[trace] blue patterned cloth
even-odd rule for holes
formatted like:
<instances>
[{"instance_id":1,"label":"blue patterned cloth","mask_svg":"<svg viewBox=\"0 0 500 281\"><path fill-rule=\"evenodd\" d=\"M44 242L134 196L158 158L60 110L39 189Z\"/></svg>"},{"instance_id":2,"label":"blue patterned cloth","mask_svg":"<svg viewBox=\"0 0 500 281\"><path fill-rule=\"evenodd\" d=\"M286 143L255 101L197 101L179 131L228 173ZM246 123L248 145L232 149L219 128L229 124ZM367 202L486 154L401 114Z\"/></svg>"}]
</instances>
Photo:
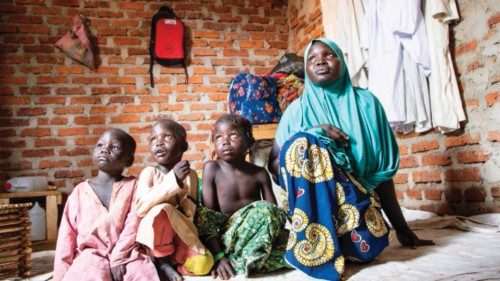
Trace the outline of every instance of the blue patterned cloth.
<instances>
[{"instance_id":1,"label":"blue patterned cloth","mask_svg":"<svg viewBox=\"0 0 500 281\"><path fill-rule=\"evenodd\" d=\"M280 151L280 183L284 197L283 204L292 218L291 229L285 259L289 264L310 276L318 279L333 280L341 280L345 259L362 262L370 262L382 252L388 245L388 228L380 212L380 208L370 192L349 176L335 166L331 153L324 142L318 138L306 132L298 132L284 143Z\"/></svg>"},{"instance_id":2,"label":"blue patterned cloth","mask_svg":"<svg viewBox=\"0 0 500 281\"><path fill-rule=\"evenodd\" d=\"M276 91L276 79L269 76L261 76L244 73L240 73L234 77L231 83L228 101L229 109L231 113L245 117L253 124L278 123L282 114L277 98Z\"/></svg>"}]
</instances>

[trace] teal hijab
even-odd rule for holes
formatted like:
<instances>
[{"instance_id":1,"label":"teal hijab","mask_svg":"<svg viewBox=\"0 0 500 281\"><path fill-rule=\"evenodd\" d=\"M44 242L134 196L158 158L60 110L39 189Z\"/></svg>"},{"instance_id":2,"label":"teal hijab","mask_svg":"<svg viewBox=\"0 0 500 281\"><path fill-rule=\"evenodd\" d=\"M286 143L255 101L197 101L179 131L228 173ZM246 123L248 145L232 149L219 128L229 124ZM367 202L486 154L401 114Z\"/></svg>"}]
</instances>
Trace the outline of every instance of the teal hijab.
<instances>
[{"instance_id":1,"label":"teal hijab","mask_svg":"<svg viewBox=\"0 0 500 281\"><path fill-rule=\"evenodd\" d=\"M295 133L300 131L304 131L314 135L326 143L331 151L334 163L345 171L353 174L357 180L367 188L373 190L381 183L392 178L397 171L399 163L399 149L382 107L376 97L367 90L353 87L341 49L331 40L324 38L319 38L311 42L306 48L304 57L306 65L309 51L314 42L321 41L330 47L336 54L340 61L342 69L339 78L326 85L321 86L310 82L306 71L305 82L305 89L303 95L289 106L282 117L278 126L276 137L277 144L281 147L285 141ZM322 124L330 124L337 127L349 136L349 144L347 148L337 146L334 140L328 137L323 129L313 127Z\"/></svg>"}]
</instances>

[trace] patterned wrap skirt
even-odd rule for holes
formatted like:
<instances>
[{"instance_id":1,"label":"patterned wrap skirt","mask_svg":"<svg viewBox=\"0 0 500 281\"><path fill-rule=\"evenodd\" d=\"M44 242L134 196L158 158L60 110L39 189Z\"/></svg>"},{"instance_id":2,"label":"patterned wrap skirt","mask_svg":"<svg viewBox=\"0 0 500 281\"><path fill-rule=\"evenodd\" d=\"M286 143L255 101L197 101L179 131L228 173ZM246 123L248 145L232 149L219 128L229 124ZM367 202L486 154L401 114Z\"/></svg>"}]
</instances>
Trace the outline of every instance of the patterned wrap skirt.
<instances>
[{"instance_id":1,"label":"patterned wrap skirt","mask_svg":"<svg viewBox=\"0 0 500 281\"><path fill-rule=\"evenodd\" d=\"M282 189L283 204L291 218L291 229L287 245L285 256L287 263L314 278L328 280L341 280L341 276L344 270L345 259L361 262L370 262L382 252L388 245L388 228L381 214L379 205L368 191L348 175L336 167L327 146L315 136L304 132L299 132L286 141L280 151L280 185Z\"/></svg>"},{"instance_id":2,"label":"patterned wrap skirt","mask_svg":"<svg viewBox=\"0 0 500 281\"><path fill-rule=\"evenodd\" d=\"M289 233L285 228L286 216L283 210L277 206L266 201L256 201L246 206L229 216L204 207L199 207L197 211L196 222L200 235L201 236L209 237L215 235L220 235L225 254L231 261L237 274L243 274L246 276L259 272L269 272L288 267L284 259L285 250Z\"/></svg>"}]
</instances>

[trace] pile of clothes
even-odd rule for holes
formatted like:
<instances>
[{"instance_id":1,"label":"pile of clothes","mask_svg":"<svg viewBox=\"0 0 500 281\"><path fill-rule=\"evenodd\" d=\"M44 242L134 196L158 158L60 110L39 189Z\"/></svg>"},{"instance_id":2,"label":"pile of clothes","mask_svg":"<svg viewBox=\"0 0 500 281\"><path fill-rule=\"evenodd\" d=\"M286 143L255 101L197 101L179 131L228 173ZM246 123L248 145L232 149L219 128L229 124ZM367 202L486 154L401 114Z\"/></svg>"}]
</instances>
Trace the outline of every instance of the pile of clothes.
<instances>
[{"instance_id":1,"label":"pile of clothes","mask_svg":"<svg viewBox=\"0 0 500 281\"><path fill-rule=\"evenodd\" d=\"M298 98L303 93L304 64L303 59L295 54L291 53L287 53L282 57L278 63L269 74L260 75L244 73L237 74L231 82L228 98L228 106L230 113L246 117L252 124L278 123L282 114L291 102Z\"/></svg>"}]
</instances>

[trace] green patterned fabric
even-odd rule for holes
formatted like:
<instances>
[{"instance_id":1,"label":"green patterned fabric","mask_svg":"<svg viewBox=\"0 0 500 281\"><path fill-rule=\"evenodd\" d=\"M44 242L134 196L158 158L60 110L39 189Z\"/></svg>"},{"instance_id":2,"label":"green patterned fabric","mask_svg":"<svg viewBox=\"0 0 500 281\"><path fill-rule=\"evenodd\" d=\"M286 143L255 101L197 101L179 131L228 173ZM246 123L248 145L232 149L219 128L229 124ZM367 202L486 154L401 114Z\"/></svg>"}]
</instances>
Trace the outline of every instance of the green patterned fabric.
<instances>
[{"instance_id":1,"label":"green patterned fabric","mask_svg":"<svg viewBox=\"0 0 500 281\"><path fill-rule=\"evenodd\" d=\"M275 205L266 201L257 201L241 209L235 213L229 218L225 215L201 206L196 222L200 235L210 236L218 234L217 230L222 234L221 239L226 256L233 262L236 273L248 275L255 272L269 272L288 267L284 260L284 256L289 232L284 228L286 220L284 211L280 209ZM225 222L222 221L226 218Z\"/></svg>"}]
</instances>

